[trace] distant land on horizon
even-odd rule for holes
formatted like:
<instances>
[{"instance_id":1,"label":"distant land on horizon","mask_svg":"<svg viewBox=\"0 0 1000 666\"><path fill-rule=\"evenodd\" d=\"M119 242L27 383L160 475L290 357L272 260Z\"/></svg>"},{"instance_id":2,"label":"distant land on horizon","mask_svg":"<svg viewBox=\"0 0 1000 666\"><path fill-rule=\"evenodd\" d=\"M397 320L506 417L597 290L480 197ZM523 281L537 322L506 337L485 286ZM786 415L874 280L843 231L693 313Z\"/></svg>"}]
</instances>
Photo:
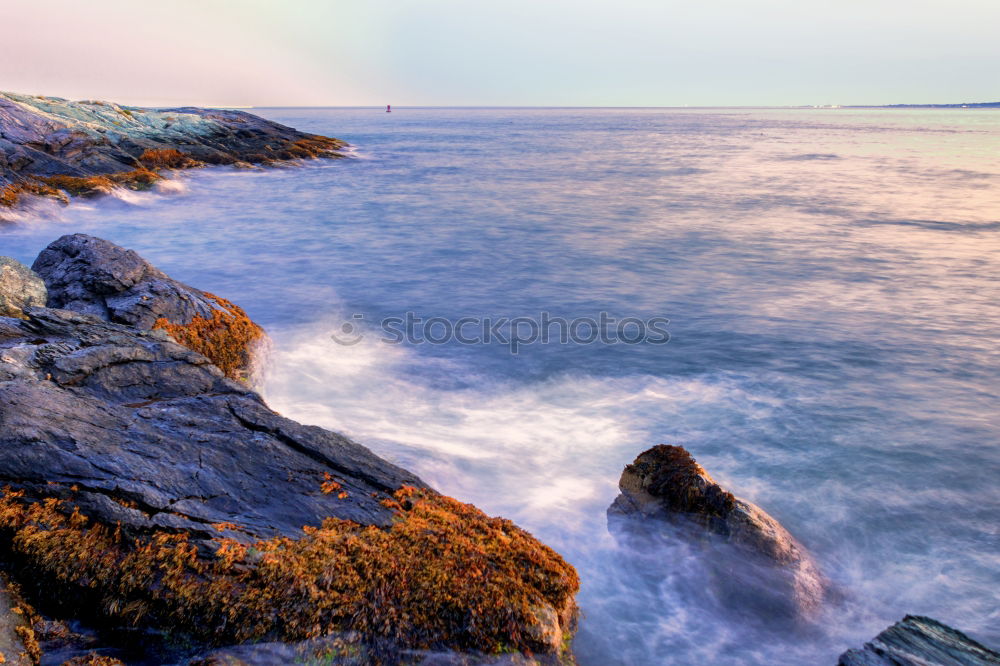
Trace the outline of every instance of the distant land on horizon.
<instances>
[{"instance_id":1,"label":"distant land on horizon","mask_svg":"<svg viewBox=\"0 0 1000 666\"><path fill-rule=\"evenodd\" d=\"M873 105L855 105L845 106L841 108L945 108L949 109L954 108L1000 108L1000 101L996 102L976 102L958 103L936 104L895 104Z\"/></svg>"}]
</instances>

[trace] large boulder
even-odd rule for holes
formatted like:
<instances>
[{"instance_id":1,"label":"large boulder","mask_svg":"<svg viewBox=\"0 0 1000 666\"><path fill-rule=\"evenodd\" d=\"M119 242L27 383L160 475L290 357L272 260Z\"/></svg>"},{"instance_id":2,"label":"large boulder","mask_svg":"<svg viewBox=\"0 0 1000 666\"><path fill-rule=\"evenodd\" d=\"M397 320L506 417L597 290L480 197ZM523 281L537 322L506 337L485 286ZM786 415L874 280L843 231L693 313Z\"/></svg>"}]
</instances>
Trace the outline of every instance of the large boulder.
<instances>
[{"instance_id":1,"label":"large boulder","mask_svg":"<svg viewBox=\"0 0 1000 666\"><path fill-rule=\"evenodd\" d=\"M826 593L826 583L810 554L782 525L759 507L735 496L717 483L682 446L658 445L640 454L633 463L626 466L619 480L620 493L608 510L609 524L613 527L657 533L663 525L678 527L671 535L681 535L696 541L704 537L714 544L722 543L734 550L744 562L741 566L732 566L732 558L726 558L718 574L730 593L738 593L747 598L762 600L769 598L775 608L785 608L797 617L812 617L818 610Z\"/></svg>"},{"instance_id":2,"label":"large boulder","mask_svg":"<svg viewBox=\"0 0 1000 666\"><path fill-rule=\"evenodd\" d=\"M9 257L0 257L0 316L13 317L23 317L23 308L31 306L45 306L47 298L46 286L42 279L25 265Z\"/></svg>"},{"instance_id":3,"label":"large boulder","mask_svg":"<svg viewBox=\"0 0 1000 666\"><path fill-rule=\"evenodd\" d=\"M255 353L266 338L262 329L250 319L241 308L213 294L196 289L169 277L134 252L102 239L84 234L62 236L42 251L33 264L33 269L43 279L48 290L48 306L94 315L108 321L143 329L164 328L176 341L208 357L231 379L249 379L255 374Z\"/></svg>"},{"instance_id":4,"label":"large boulder","mask_svg":"<svg viewBox=\"0 0 1000 666\"><path fill-rule=\"evenodd\" d=\"M297 641L348 630L408 647L561 653L574 626L576 572L554 552L506 520L488 517L473 507L439 495L412 474L393 465L343 436L281 417L243 384L229 379L203 357L174 342L163 330L139 330L68 310L27 307L27 320L0 317L0 554L30 593L55 599L67 612L91 620L170 629L211 645L261 640Z\"/></svg>"},{"instance_id":5,"label":"large boulder","mask_svg":"<svg viewBox=\"0 0 1000 666\"><path fill-rule=\"evenodd\" d=\"M1000 653L984 646L962 633L931 618L907 615L904 619L882 632L873 640L860 649L851 649L840 656L838 666L1000 666Z\"/></svg>"}]
</instances>

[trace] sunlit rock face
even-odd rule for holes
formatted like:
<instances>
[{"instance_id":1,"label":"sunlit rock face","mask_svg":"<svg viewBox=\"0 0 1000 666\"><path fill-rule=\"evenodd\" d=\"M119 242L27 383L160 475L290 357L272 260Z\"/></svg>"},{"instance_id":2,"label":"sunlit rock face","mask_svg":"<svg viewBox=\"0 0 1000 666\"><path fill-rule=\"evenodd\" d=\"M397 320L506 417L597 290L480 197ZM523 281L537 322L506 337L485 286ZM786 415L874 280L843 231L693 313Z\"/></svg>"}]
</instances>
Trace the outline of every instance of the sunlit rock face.
<instances>
[{"instance_id":1,"label":"sunlit rock face","mask_svg":"<svg viewBox=\"0 0 1000 666\"><path fill-rule=\"evenodd\" d=\"M0 257L0 316L15 317L24 317L23 308L33 306L45 306L47 298L46 287L42 279L30 269L19 262L9 257Z\"/></svg>"},{"instance_id":2,"label":"sunlit rock face","mask_svg":"<svg viewBox=\"0 0 1000 666\"><path fill-rule=\"evenodd\" d=\"M837 666L1000 666L1000 654L960 632L929 617L909 616L885 630L862 648L849 650L840 656Z\"/></svg>"},{"instance_id":3,"label":"sunlit rock face","mask_svg":"<svg viewBox=\"0 0 1000 666\"><path fill-rule=\"evenodd\" d=\"M59 98L0 92L0 206L13 206L26 194L58 197L100 194L118 186L141 190L159 179L158 169L182 168L211 164L264 164L282 160L318 157L339 157L346 144L338 139L310 134L240 111L188 107L156 110L122 106L110 102L92 101L75 102Z\"/></svg>"},{"instance_id":4,"label":"sunlit rock face","mask_svg":"<svg viewBox=\"0 0 1000 666\"><path fill-rule=\"evenodd\" d=\"M608 509L609 525L616 534L680 538L704 547L704 555L712 581L721 596L734 605L751 607L758 606L761 613L808 619L816 615L826 595L827 585L810 554L782 525L759 507L735 496L717 483L682 446L658 445L642 453L624 469L619 482L621 493Z\"/></svg>"}]
</instances>

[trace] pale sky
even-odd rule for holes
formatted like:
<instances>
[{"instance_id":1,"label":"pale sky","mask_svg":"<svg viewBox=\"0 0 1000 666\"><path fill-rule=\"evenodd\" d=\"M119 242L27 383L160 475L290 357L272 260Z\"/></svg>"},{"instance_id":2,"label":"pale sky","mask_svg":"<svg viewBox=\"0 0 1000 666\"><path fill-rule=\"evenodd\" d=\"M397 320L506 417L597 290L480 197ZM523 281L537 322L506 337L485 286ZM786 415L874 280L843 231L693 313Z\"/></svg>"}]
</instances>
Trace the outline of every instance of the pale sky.
<instances>
[{"instance_id":1,"label":"pale sky","mask_svg":"<svg viewBox=\"0 0 1000 666\"><path fill-rule=\"evenodd\" d=\"M0 45L0 90L147 105L406 105L651 106L855 104L1000 101L1000 0L359 0L2 0L4 32Z\"/></svg>"}]
</instances>

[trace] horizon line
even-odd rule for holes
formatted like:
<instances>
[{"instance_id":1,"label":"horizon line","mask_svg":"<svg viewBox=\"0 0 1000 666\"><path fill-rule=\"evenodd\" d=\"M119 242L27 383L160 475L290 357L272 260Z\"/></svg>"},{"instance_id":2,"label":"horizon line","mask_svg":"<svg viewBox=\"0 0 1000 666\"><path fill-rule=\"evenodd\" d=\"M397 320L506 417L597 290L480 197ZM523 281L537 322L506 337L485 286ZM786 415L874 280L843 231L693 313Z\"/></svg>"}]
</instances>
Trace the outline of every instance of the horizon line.
<instances>
[{"instance_id":1,"label":"horizon line","mask_svg":"<svg viewBox=\"0 0 1000 666\"><path fill-rule=\"evenodd\" d=\"M913 104L909 103L875 104L836 104L758 105L745 104L735 105L529 105L456 105L392 104L393 109L560 109L804 109L834 110L840 109L917 108L964 109L993 109L1000 108L1000 101L992 102L938 103ZM201 108L239 109L285 108L283 109L308 108L379 109L387 105L377 104L256 104L227 106L221 105L210 105Z\"/></svg>"}]
</instances>

